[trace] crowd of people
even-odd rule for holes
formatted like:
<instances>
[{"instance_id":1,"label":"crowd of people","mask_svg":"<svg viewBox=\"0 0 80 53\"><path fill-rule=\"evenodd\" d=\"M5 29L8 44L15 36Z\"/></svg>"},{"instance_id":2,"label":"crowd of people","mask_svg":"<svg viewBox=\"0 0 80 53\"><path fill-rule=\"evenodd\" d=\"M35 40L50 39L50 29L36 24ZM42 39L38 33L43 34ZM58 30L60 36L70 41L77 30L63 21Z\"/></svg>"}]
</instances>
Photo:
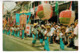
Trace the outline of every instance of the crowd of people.
<instances>
[{"instance_id":1,"label":"crowd of people","mask_svg":"<svg viewBox=\"0 0 80 53\"><path fill-rule=\"evenodd\" d=\"M35 47L36 41L39 40L40 40L41 45L44 47L44 50L49 51L50 50L49 45L50 44L54 44L55 43L60 44L60 47L63 51L64 49L65 44L67 47L72 47L74 49L78 49L78 20L75 21L75 22L70 25L66 25L68 26L62 24L58 24L54 22L55 23L49 24L44 24L46 25L43 24L39 25L38 23L34 23L32 27L31 28L31 32L30 36L33 38L32 42L32 46ZM11 35L17 37L21 37L19 38L24 39L24 36L26 39L27 36L26 31L26 27L25 29L24 25L20 26L19 25L15 25L10 27L10 25L6 25L6 27L3 26L3 34ZM44 41L45 44L43 44Z\"/></svg>"}]
</instances>

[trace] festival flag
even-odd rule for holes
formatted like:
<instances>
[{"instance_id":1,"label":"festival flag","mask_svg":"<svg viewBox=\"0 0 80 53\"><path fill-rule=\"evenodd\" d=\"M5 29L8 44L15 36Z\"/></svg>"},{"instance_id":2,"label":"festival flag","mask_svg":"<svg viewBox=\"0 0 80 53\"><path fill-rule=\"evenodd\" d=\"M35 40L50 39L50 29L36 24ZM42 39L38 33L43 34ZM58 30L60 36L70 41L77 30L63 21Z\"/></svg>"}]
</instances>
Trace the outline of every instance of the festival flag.
<instances>
[{"instance_id":1,"label":"festival flag","mask_svg":"<svg viewBox=\"0 0 80 53\"><path fill-rule=\"evenodd\" d=\"M55 11L58 16L58 2L56 1L55 7Z\"/></svg>"}]
</instances>

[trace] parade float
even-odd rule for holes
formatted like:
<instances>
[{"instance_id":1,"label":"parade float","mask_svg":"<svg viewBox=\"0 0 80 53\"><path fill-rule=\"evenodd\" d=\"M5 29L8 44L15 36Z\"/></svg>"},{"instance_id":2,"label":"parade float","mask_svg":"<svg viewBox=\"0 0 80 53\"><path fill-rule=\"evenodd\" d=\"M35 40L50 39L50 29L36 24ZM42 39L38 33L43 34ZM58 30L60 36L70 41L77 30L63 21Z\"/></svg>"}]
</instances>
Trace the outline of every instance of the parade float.
<instances>
[{"instance_id":1,"label":"parade float","mask_svg":"<svg viewBox=\"0 0 80 53\"><path fill-rule=\"evenodd\" d=\"M51 5L47 3L43 3L45 4L38 5L37 11L36 12L36 16L37 16L42 20L47 20L51 18L53 13L53 10Z\"/></svg>"},{"instance_id":2,"label":"parade float","mask_svg":"<svg viewBox=\"0 0 80 53\"><path fill-rule=\"evenodd\" d=\"M59 15L60 24L66 25L70 25L70 24L74 23L75 16L75 12L70 10L63 10L65 11L61 11Z\"/></svg>"}]
</instances>

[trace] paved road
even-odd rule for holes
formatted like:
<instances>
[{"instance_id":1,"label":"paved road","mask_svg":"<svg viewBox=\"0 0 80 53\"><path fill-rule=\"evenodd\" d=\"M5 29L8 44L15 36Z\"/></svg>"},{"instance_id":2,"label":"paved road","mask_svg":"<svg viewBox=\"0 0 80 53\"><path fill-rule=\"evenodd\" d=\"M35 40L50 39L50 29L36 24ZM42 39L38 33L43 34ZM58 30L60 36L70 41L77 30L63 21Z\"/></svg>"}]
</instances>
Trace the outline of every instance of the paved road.
<instances>
[{"instance_id":1,"label":"paved road","mask_svg":"<svg viewBox=\"0 0 80 53\"><path fill-rule=\"evenodd\" d=\"M3 51L44 51L44 47L40 45L40 43L38 39L35 45L35 47L32 47L32 37L23 38L25 39L23 40L18 37L10 36L6 36L8 35L3 34ZM65 45L65 49L63 50L60 49L60 45L55 43L53 44L49 44L50 50L53 51L77 51L75 49L69 48L68 49ZM43 44L44 44L44 43L43 42Z\"/></svg>"}]
</instances>

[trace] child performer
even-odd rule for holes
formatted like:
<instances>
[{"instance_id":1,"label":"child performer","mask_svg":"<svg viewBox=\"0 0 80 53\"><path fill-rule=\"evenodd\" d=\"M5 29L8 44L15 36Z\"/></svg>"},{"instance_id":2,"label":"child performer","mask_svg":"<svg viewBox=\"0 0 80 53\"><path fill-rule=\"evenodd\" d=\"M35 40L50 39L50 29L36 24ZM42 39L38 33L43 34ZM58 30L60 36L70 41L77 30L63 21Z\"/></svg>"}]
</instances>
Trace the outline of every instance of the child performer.
<instances>
[{"instance_id":1,"label":"child performer","mask_svg":"<svg viewBox=\"0 0 80 53\"><path fill-rule=\"evenodd\" d=\"M14 36L14 26L12 26L11 30L12 28L12 34L10 35Z\"/></svg>"},{"instance_id":2,"label":"child performer","mask_svg":"<svg viewBox=\"0 0 80 53\"><path fill-rule=\"evenodd\" d=\"M44 42L45 40L44 50L49 51L50 51L49 46L49 37L51 33L50 32L50 26L47 26L47 32L46 30L45 35L44 40L45 38Z\"/></svg>"},{"instance_id":3,"label":"child performer","mask_svg":"<svg viewBox=\"0 0 80 53\"><path fill-rule=\"evenodd\" d=\"M10 28L8 24L7 29L7 35L10 35Z\"/></svg>"},{"instance_id":4,"label":"child performer","mask_svg":"<svg viewBox=\"0 0 80 53\"><path fill-rule=\"evenodd\" d=\"M16 38L17 34L17 26L15 24L14 29L14 35Z\"/></svg>"},{"instance_id":5,"label":"child performer","mask_svg":"<svg viewBox=\"0 0 80 53\"><path fill-rule=\"evenodd\" d=\"M64 35L64 28L61 28L61 31L59 35L60 35L60 47L63 51L64 49L64 44L62 39L64 38L62 38Z\"/></svg>"},{"instance_id":6,"label":"child performer","mask_svg":"<svg viewBox=\"0 0 80 53\"><path fill-rule=\"evenodd\" d=\"M26 30L25 28L24 34L25 38L27 37Z\"/></svg>"},{"instance_id":7,"label":"child performer","mask_svg":"<svg viewBox=\"0 0 80 53\"><path fill-rule=\"evenodd\" d=\"M22 28L20 26L20 38L22 38Z\"/></svg>"},{"instance_id":8,"label":"child performer","mask_svg":"<svg viewBox=\"0 0 80 53\"><path fill-rule=\"evenodd\" d=\"M3 35L5 32L5 27L3 25Z\"/></svg>"},{"instance_id":9,"label":"child performer","mask_svg":"<svg viewBox=\"0 0 80 53\"><path fill-rule=\"evenodd\" d=\"M33 42L32 40L32 45L33 47L36 42L37 37L36 39L37 29L36 30L37 26L38 23L34 23L34 28L32 32Z\"/></svg>"},{"instance_id":10,"label":"child performer","mask_svg":"<svg viewBox=\"0 0 80 53\"><path fill-rule=\"evenodd\" d=\"M22 40L24 37L24 26L22 26Z\"/></svg>"},{"instance_id":11,"label":"child performer","mask_svg":"<svg viewBox=\"0 0 80 53\"><path fill-rule=\"evenodd\" d=\"M39 32L39 36L41 45L43 46L43 42L44 36L45 26L43 25L41 25L41 30Z\"/></svg>"},{"instance_id":12,"label":"child performer","mask_svg":"<svg viewBox=\"0 0 80 53\"><path fill-rule=\"evenodd\" d=\"M5 34L7 34L7 27L5 27L4 30L5 30Z\"/></svg>"},{"instance_id":13,"label":"child performer","mask_svg":"<svg viewBox=\"0 0 80 53\"><path fill-rule=\"evenodd\" d=\"M10 37L12 34L12 25L10 28Z\"/></svg>"},{"instance_id":14,"label":"child performer","mask_svg":"<svg viewBox=\"0 0 80 53\"><path fill-rule=\"evenodd\" d=\"M17 37L19 37L20 33L19 25L17 25Z\"/></svg>"}]
</instances>

